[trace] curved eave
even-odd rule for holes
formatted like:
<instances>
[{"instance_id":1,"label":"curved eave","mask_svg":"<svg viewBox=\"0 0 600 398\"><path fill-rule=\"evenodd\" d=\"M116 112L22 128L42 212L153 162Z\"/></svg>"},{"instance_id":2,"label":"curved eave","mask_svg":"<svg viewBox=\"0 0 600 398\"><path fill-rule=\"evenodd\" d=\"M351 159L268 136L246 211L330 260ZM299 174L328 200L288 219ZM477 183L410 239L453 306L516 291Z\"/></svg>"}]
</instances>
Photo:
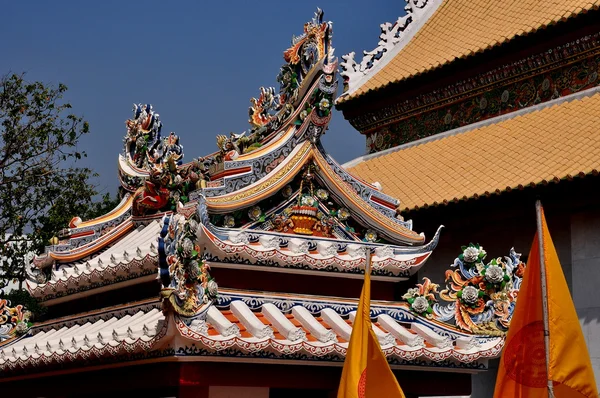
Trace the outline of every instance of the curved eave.
<instances>
[{"instance_id":1,"label":"curved eave","mask_svg":"<svg viewBox=\"0 0 600 398\"><path fill-rule=\"evenodd\" d=\"M394 242L412 245L422 245L425 241L425 236L409 229L383 214L364 201L352 187L341 179L340 177L329 165L321 152L315 149L314 154L315 163L318 165L318 174L323 177L323 181L329 189L336 192L346 206L355 208L365 222L371 227L377 230Z\"/></svg>"},{"instance_id":2,"label":"curved eave","mask_svg":"<svg viewBox=\"0 0 600 398\"><path fill-rule=\"evenodd\" d=\"M27 280L27 287L31 295L45 302L45 305L51 305L98 293L155 279L158 262L157 240L161 227L160 220L154 220L149 225L135 229L109 248L85 261L81 261L70 264L65 264L52 270L50 279L44 283L37 283L31 280Z\"/></svg>"},{"instance_id":3,"label":"curved eave","mask_svg":"<svg viewBox=\"0 0 600 398\"><path fill-rule=\"evenodd\" d=\"M110 221L115 219L127 212L130 209L133 202L133 196L127 194L116 207L111 211L105 215L91 220L81 222L77 227L71 230L71 234L76 233L80 230L84 228L96 225Z\"/></svg>"},{"instance_id":4,"label":"curved eave","mask_svg":"<svg viewBox=\"0 0 600 398\"><path fill-rule=\"evenodd\" d=\"M211 225L202 225L202 242L204 246L204 258L214 267L256 270L261 271L308 274L347 278L362 278L366 264L365 249L366 245L362 242L346 241L324 238L304 238L298 235L280 234L246 230L229 230L230 234L236 243L229 239L222 239L217 235L222 235L223 230ZM435 245L430 245L418 248L402 248L373 244L374 254L372 258L372 274L374 280L387 280L392 281L405 280L419 270L430 256ZM258 240L252 243L239 237L246 233L261 236ZM297 250L304 246L310 249Z\"/></svg>"},{"instance_id":5,"label":"curved eave","mask_svg":"<svg viewBox=\"0 0 600 398\"><path fill-rule=\"evenodd\" d=\"M232 193L216 197L206 197L206 204L209 212L222 214L253 205L274 194L286 185L312 160L318 165L317 173L329 189L335 192L337 197L342 201L344 205L353 209L360 214L360 218L369 226L377 230L394 242L411 245L419 245L425 243L425 237L409 229L378 211L358 195L350 185L342 180L338 174L333 170L319 150L312 143L305 142L293 151L271 174L255 183Z\"/></svg>"},{"instance_id":6,"label":"curved eave","mask_svg":"<svg viewBox=\"0 0 600 398\"><path fill-rule=\"evenodd\" d=\"M33 261L34 265L40 268L44 268L54 262L65 262L76 261L92 254L111 244L132 229L133 225L133 219L131 215L131 211L133 200L132 195L126 195L116 208L102 217L80 223L77 227L68 229L69 236L68 243L54 246L47 247L47 253L36 257ZM86 243L85 240L91 240ZM115 227L114 223L118 223ZM80 239L84 239L83 243Z\"/></svg>"},{"instance_id":7,"label":"curved eave","mask_svg":"<svg viewBox=\"0 0 600 398\"><path fill-rule=\"evenodd\" d=\"M134 353L137 359L149 359L160 361L216 360L230 362L243 361L279 363L342 363L346 355L357 305L356 300L342 298L220 289L217 301L208 309L206 319L188 319L172 313L163 314L158 301L138 302L128 306L108 308L35 325L27 335L0 343L0 378L22 376L28 373L73 368L87 364L127 361ZM499 357L504 344L503 337L472 335L447 324L418 316L409 311L407 303L372 301L370 317L382 349L392 367L420 366L426 369L450 368L454 371L472 372L487 369L487 359Z\"/></svg>"},{"instance_id":8,"label":"curved eave","mask_svg":"<svg viewBox=\"0 0 600 398\"><path fill-rule=\"evenodd\" d=\"M176 329L184 339L184 345L199 347L195 352L183 351L186 356L201 355L211 357L236 357L227 360L237 360L241 357L272 358L276 361L282 359L315 362L343 362L347 352L357 301L322 297L249 292L221 289L218 301L209 309L206 321L195 324L184 318L174 315ZM374 330L383 351L391 365L399 367L419 364L425 367L447 367L480 370L485 369L489 358L495 358L500 355L504 342L502 337L473 336L460 331L451 326L416 316L409 311L406 303L372 302L371 315Z\"/></svg>"},{"instance_id":9,"label":"curved eave","mask_svg":"<svg viewBox=\"0 0 600 398\"><path fill-rule=\"evenodd\" d=\"M131 217L129 217L112 230L99 238L87 244L80 247L62 252L51 251L43 256L39 256L33 261L37 264L42 264L45 266L55 261L59 263L77 261L88 256L92 255L96 252L113 243L133 229L134 225Z\"/></svg>"}]
</instances>

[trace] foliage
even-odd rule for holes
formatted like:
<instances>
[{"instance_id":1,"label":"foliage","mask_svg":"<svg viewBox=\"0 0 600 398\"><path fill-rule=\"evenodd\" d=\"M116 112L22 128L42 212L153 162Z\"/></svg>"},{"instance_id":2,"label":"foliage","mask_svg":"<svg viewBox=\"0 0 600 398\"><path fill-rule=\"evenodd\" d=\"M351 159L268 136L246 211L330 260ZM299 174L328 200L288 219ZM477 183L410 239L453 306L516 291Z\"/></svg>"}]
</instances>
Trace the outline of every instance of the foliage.
<instances>
[{"instance_id":1,"label":"foliage","mask_svg":"<svg viewBox=\"0 0 600 398\"><path fill-rule=\"evenodd\" d=\"M89 132L89 125L81 118L70 113L71 105L61 99L68 88L61 84L57 86L48 86L40 82L26 82L22 75L0 76L0 256L0 289L10 280L16 280L22 283L26 276L25 267L28 253L40 251L52 236L61 228L65 227L71 217L77 215L81 217L109 202L111 197L105 197L98 207L90 206L96 191L90 180L94 175L90 169L77 166L77 161L86 156L77 146L80 138Z\"/></svg>"}]
</instances>

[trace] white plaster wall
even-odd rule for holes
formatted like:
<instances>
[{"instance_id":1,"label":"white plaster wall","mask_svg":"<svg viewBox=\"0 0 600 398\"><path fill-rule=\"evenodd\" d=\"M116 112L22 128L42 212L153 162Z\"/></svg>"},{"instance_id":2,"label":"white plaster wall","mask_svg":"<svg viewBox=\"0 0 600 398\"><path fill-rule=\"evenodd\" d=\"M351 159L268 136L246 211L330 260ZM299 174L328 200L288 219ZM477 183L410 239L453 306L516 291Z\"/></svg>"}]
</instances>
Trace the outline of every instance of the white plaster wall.
<instances>
[{"instance_id":1,"label":"white plaster wall","mask_svg":"<svg viewBox=\"0 0 600 398\"><path fill-rule=\"evenodd\" d=\"M269 387L236 387L214 386L209 386L209 398L269 398Z\"/></svg>"},{"instance_id":2,"label":"white plaster wall","mask_svg":"<svg viewBox=\"0 0 600 398\"><path fill-rule=\"evenodd\" d=\"M571 218L572 293L573 299L587 344L595 374L596 383L600 388L600 293L598 289L600 285L600 209L594 209L584 212L573 214Z\"/></svg>"}]
</instances>

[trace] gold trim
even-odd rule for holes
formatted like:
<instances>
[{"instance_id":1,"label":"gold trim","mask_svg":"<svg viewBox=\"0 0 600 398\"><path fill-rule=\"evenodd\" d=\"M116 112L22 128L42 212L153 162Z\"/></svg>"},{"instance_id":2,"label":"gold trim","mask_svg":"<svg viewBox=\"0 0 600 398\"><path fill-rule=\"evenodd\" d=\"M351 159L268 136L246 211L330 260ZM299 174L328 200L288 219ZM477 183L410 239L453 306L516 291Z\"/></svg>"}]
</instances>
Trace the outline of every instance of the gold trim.
<instances>
[{"instance_id":1,"label":"gold trim","mask_svg":"<svg viewBox=\"0 0 600 398\"><path fill-rule=\"evenodd\" d=\"M82 221L76 228L81 228L97 224L105 221L106 220L114 218L119 216L129 209L133 201L133 195L130 195L128 199L121 207L122 208L117 208L107 214L91 220L86 221Z\"/></svg>"},{"instance_id":2,"label":"gold trim","mask_svg":"<svg viewBox=\"0 0 600 398\"><path fill-rule=\"evenodd\" d=\"M361 210L370 216L378 225L387 230L400 235L408 239L413 243L422 243L426 240L423 236L398 224L393 222L369 205L345 182L332 170L319 151L315 151L314 159L319 167L319 171L323 172L331 182L335 184L340 193Z\"/></svg>"},{"instance_id":3,"label":"gold trim","mask_svg":"<svg viewBox=\"0 0 600 398\"><path fill-rule=\"evenodd\" d=\"M283 168L271 176L261 183L245 190L233 192L234 193L216 197L206 198L207 207L212 210L224 210L235 209L246 204L251 201L259 200L269 195L294 177L288 175L293 170L304 165L312 156L311 144L305 141L297 154L292 157ZM258 196L252 196L258 194Z\"/></svg>"}]
</instances>

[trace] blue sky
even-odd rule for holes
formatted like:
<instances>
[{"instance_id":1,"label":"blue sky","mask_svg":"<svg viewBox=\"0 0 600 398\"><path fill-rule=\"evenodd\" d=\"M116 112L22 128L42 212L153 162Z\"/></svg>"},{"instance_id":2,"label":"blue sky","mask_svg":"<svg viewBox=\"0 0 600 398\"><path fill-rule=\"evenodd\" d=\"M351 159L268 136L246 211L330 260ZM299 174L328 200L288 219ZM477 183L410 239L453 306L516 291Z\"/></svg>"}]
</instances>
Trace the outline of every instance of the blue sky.
<instances>
[{"instance_id":1,"label":"blue sky","mask_svg":"<svg viewBox=\"0 0 600 398\"><path fill-rule=\"evenodd\" d=\"M377 44L380 23L395 21L404 11L402 1L327 0L283 1L181 1L177 2L104 0L100 1L15 1L3 3L0 29L0 73L25 72L28 80L39 80L49 83L65 83L69 88L67 97L76 112L90 122L92 133L81 141L81 148L89 154L84 163L100 174L97 183L101 189L113 192L118 184L116 163L125 131L124 121L130 117L133 102L152 103L163 123L163 134L173 131L181 137L187 160L216 150L215 135L247 130L249 98L258 95L260 86L277 86L276 75L283 62L282 53L289 45L293 34L300 35L304 23L310 19L317 7L322 7L327 20L333 21L333 43L338 57L350 51L372 50ZM345 162L363 154L365 140L337 111L323 140L326 148L338 161Z\"/></svg>"}]
</instances>

